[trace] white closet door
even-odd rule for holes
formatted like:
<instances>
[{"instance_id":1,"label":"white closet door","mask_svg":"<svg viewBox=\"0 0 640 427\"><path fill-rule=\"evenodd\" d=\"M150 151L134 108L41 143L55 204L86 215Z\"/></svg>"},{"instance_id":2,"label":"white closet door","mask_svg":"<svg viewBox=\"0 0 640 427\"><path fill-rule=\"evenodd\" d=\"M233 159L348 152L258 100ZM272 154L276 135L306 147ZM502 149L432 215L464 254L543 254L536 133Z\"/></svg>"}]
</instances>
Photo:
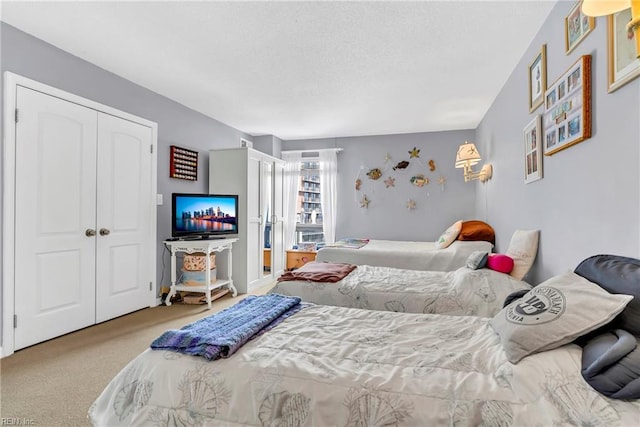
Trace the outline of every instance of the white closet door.
<instances>
[{"instance_id":1,"label":"white closet door","mask_svg":"<svg viewBox=\"0 0 640 427\"><path fill-rule=\"evenodd\" d=\"M96 230L97 228L96 293L96 322L101 322L149 306L151 299L149 254L155 253L155 248L150 246L152 202L151 197L151 171L152 155L150 149L152 141L152 128L105 114L99 112L98 121L97 183L98 190Z\"/></svg>"},{"instance_id":2,"label":"white closet door","mask_svg":"<svg viewBox=\"0 0 640 427\"><path fill-rule=\"evenodd\" d=\"M95 236L86 236L85 231L94 229L96 214L96 147L97 111L26 88L19 87L17 91L17 104L20 119L16 125L15 236L15 306L16 324L13 348L19 349L95 323Z\"/></svg>"},{"instance_id":3,"label":"white closet door","mask_svg":"<svg viewBox=\"0 0 640 427\"><path fill-rule=\"evenodd\" d=\"M250 291L251 285L263 278L263 241L261 236L263 229L263 224L265 220L261 213L261 203L262 199L261 188L261 159L250 155L247 161L247 220L248 228L246 232L247 240L247 287L246 291Z\"/></svg>"},{"instance_id":4,"label":"white closet door","mask_svg":"<svg viewBox=\"0 0 640 427\"><path fill-rule=\"evenodd\" d=\"M274 162L273 197L273 217L272 244L272 272L275 276L279 276L284 270L284 202L283 197L284 175L284 163Z\"/></svg>"}]
</instances>

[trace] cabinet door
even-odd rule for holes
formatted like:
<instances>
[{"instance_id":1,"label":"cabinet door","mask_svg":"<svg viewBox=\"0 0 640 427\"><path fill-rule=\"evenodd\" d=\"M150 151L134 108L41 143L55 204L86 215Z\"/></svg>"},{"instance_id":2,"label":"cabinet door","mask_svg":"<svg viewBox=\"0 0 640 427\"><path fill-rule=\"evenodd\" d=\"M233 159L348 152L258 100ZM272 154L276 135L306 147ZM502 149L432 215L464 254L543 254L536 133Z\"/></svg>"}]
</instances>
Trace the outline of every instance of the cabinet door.
<instances>
[{"instance_id":1,"label":"cabinet door","mask_svg":"<svg viewBox=\"0 0 640 427\"><path fill-rule=\"evenodd\" d=\"M13 344L16 350L95 323L95 252L96 236L87 235L85 230L95 230L96 208L96 147L97 111L23 87L17 89L17 106L20 118L16 125L15 212L15 312L17 322Z\"/></svg>"},{"instance_id":2,"label":"cabinet door","mask_svg":"<svg viewBox=\"0 0 640 427\"><path fill-rule=\"evenodd\" d=\"M99 112L98 121L97 176L98 190L96 228L98 232L96 239L97 249L96 274L96 321L101 322L149 306L151 302L151 286L152 276L150 255L155 253L155 239L151 239L152 231L151 213L153 208L151 177L152 154L150 149L153 137L151 128Z\"/></svg>"},{"instance_id":3,"label":"cabinet door","mask_svg":"<svg viewBox=\"0 0 640 427\"><path fill-rule=\"evenodd\" d=\"M248 190L247 199L247 253L247 291L251 285L263 277L263 239L261 236L263 229L263 218L261 210L261 203L262 199L261 188L261 158L256 156L251 155L248 157L247 172L247 186Z\"/></svg>"},{"instance_id":4,"label":"cabinet door","mask_svg":"<svg viewBox=\"0 0 640 427\"><path fill-rule=\"evenodd\" d=\"M284 270L285 257L284 244L284 203L283 196L284 174L284 163L279 162L275 162L273 174L273 196L272 235L271 249L272 257L272 272L275 276L279 276Z\"/></svg>"}]
</instances>

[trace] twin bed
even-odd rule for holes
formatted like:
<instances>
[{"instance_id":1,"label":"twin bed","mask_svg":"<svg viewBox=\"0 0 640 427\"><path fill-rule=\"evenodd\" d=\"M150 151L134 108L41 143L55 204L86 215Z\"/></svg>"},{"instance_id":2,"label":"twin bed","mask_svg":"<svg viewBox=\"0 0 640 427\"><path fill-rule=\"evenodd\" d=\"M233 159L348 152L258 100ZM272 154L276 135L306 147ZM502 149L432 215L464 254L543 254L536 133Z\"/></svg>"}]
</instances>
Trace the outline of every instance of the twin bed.
<instances>
[{"instance_id":1,"label":"twin bed","mask_svg":"<svg viewBox=\"0 0 640 427\"><path fill-rule=\"evenodd\" d=\"M314 263L306 265L298 270L286 273L269 292L283 295L298 296L304 301L318 304L375 310L400 312L482 316L487 317L495 315L502 307L506 297L515 291L531 289L530 285L501 272L485 269L474 270L466 267L462 267L453 271L423 271L364 265L354 266L353 270L338 281L316 281L314 271L322 271L323 266L332 267L334 263ZM315 281L307 280L311 276Z\"/></svg>"},{"instance_id":2,"label":"twin bed","mask_svg":"<svg viewBox=\"0 0 640 427\"><path fill-rule=\"evenodd\" d=\"M449 235L451 242L444 248L436 249L436 242L384 241L374 240L359 248L324 248L319 251L317 261L307 264L299 269L284 273L270 292L301 297L303 301L327 305L398 312L460 315L493 316L501 309L506 297L516 291L528 290L532 286L521 280L529 270L536 256L538 239L538 230L517 230L513 235L507 252L514 264L513 270L501 272L486 268L468 267L470 257L491 253L493 246L489 241L467 241L453 240L458 234ZM482 223L484 231L488 225Z\"/></svg>"},{"instance_id":3,"label":"twin bed","mask_svg":"<svg viewBox=\"0 0 640 427\"><path fill-rule=\"evenodd\" d=\"M89 419L96 426L131 425L331 426L515 425L519 426L564 425L636 426L640 415L640 402L633 389L635 378L628 382L629 372L640 374L637 345L631 346L608 365L622 364L628 385L614 381L629 400L612 399L608 390L598 392L592 387L602 375L593 361L612 356L597 354L585 362L581 348L571 342L597 329L600 333L593 341L614 331L625 331L637 343L640 332L640 261L610 256L588 258L573 272L557 276L537 286L492 317L399 313L303 303L298 312L267 326L230 356L212 361L170 350L148 349L127 365L110 383L89 410ZM267 295L263 298L292 298L279 295ZM586 367L589 383L582 377ZM598 344L590 352L602 350Z\"/></svg>"},{"instance_id":4,"label":"twin bed","mask_svg":"<svg viewBox=\"0 0 640 427\"><path fill-rule=\"evenodd\" d=\"M324 247L318 251L316 260L322 262L345 263L360 265L371 265L405 269L432 271L451 271L463 266L470 254L476 251L492 252L493 244L487 241L466 241L456 240L445 248L438 248L436 242L401 241L375 240L370 240L363 246L358 248L340 247Z\"/></svg>"},{"instance_id":5,"label":"twin bed","mask_svg":"<svg viewBox=\"0 0 640 427\"><path fill-rule=\"evenodd\" d=\"M404 269L431 271L452 271L465 265L467 259L472 253L477 251L492 252L495 241L495 232L489 224L479 220L464 221L460 220L455 222L450 226L433 242L425 241L402 241L355 239L345 239L324 247L318 251L316 260L320 262L345 263L360 265L370 265Z\"/></svg>"}]
</instances>

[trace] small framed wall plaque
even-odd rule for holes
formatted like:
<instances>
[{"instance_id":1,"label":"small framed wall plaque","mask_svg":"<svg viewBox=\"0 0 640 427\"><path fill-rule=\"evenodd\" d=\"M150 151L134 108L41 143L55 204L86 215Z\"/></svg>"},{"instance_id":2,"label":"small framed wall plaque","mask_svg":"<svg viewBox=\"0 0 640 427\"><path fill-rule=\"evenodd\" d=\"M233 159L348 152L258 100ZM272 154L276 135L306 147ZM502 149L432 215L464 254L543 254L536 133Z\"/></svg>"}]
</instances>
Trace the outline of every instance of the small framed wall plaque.
<instances>
[{"instance_id":1,"label":"small framed wall plaque","mask_svg":"<svg viewBox=\"0 0 640 427\"><path fill-rule=\"evenodd\" d=\"M197 181L198 152L171 145L170 148L170 177L172 178L183 179L193 181Z\"/></svg>"}]
</instances>

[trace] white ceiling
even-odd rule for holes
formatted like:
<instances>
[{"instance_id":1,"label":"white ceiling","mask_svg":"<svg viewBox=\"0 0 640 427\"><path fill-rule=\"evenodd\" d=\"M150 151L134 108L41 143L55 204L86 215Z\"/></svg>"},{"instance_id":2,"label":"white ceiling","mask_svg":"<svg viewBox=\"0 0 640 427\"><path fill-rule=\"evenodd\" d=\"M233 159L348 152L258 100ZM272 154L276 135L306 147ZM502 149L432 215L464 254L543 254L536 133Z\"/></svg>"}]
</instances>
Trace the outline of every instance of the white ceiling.
<instances>
[{"instance_id":1,"label":"white ceiling","mask_svg":"<svg viewBox=\"0 0 640 427\"><path fill-rule=\"evenodd\" d=\"M285 140L331 137L405 133L475 128L516 66L557 0L460 1L298 2L187 2L183 1L137 2L10 2L2 0L1 20L105 69L251 135L274 135Z\"/></svg>"}]
</instances>

